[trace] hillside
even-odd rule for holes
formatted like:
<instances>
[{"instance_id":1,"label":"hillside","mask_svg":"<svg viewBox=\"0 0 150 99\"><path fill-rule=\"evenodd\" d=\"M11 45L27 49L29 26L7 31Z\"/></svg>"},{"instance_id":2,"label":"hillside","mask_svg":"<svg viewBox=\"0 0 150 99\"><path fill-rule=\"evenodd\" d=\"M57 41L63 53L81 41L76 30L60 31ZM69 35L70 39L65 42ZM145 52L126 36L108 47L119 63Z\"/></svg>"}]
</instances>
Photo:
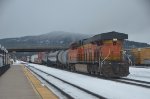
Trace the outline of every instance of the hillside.
<instances>
[{"instance_id":1,"label":"hillside","mask_svg":"<svg viewBox=\"0 0 150 99\"><path fill-rule=\"evenodd\" d=\"M17 38L12 38L0 39L0 44L6 47L7 48L15 48L18 47L16 48L28 47L26 48L31 47L40 47L57 46L66 46L66 47L70 45L73 42L83 39L90 37L90 35L75 33L66 32L58 31L54 31L56 32L52 32L41 35L33 36L28 36ZM131 41L126 40L124 43L124 47L127 49L133 48L146 47L150 47L147 43L143 43Z\"/></svg>"},{"instance_id":2,"label":"hillside","mask_svg":"<svg viewBox=\"0 0 150 99\"><path fill-rule=\"evenodd\" d=\"M17 38L12 38L0 39L0 44L4 45L7 48L14 48L18 47L16 48L20 47L18 48L25 47L37 47L41 46L39 47L55 46L67 46L71 44L72 42L77 41L81 39L87 38L88 36L88 35L76 33L72 33L59 31L54 31L56 32L52 32L41 35L35 36L28 36Z\"/></svg>"},{"instance_id":3,"label":"hillside","mask_svg":"<svg viewBox=\"0 0 150 99\"><path fill-rule=\"evenodd\" d=\"M127 49L137 48L150 47L150 45L146 43L138 42L125 40L124 44L124 48Z\"/></svg>"}]
</instances>

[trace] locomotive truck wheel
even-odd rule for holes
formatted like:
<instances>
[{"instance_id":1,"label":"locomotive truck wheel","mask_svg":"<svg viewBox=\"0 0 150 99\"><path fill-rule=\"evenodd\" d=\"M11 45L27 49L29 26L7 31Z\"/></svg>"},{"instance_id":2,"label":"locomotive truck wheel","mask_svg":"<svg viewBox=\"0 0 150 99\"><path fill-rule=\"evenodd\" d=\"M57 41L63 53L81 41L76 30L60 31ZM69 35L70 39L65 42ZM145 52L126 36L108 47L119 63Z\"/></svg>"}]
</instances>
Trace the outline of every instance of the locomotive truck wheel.
<instances>
[{"instance_id":1,"label":"locomotive truck wheel","mask_svg":"<svg viewBox=\"0 0 150 99\"><path fill-rule=\"evenodd\" d=\"M75 72L75 66L73 65L69 66L71 67L71 71L74 72Z\"/></svg>"}]
</instances>

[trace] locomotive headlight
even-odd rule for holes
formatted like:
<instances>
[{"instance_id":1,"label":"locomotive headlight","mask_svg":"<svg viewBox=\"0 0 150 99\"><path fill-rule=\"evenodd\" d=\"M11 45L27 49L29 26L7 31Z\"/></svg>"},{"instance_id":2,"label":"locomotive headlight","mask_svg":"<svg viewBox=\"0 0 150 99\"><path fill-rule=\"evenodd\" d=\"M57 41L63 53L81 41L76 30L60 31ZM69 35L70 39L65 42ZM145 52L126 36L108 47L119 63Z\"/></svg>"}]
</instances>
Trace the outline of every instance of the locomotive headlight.
<instances>
[{"instance_id":1,"label":"locomotive headlight","mask_svg":"<svg viewBox=\"0 0 150 99\"><path fill-rule=\"evenodd\" d=\"M116 45L117 41L117 38L113 38L113 45Z\"/></svg>"},{"instance_id":2,"label":"locomotive headlight","mask_svg":"<svg viewBox=\"0 0 150 99\"><path fill-rule=\"evenodd\" d=\"M116 42L117 40L117 38L113 38L113 42Z\"/></svg>"}]
</instances>

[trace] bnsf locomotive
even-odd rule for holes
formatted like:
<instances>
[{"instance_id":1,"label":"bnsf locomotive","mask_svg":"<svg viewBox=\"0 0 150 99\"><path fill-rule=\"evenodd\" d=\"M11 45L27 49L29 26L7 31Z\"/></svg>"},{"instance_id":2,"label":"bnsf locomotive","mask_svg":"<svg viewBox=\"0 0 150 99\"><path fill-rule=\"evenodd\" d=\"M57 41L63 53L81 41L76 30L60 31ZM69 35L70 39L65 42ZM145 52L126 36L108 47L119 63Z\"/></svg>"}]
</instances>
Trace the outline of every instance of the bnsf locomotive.
<instances>
[{"instance_id":1,"label":"bnsf locomotive","mask_svg":"<svg viewBox=\"0 0 150 99\"><path fill-rule=\"evenodd\" d=\"M81 72L100 75L107 77L123 77L128 75L129 73L129 65L123 50L123 45L124 39L128 39L128 35L127 34L115 32L114 31L112 32L104 33L93 36L93 37L82 40L79 41L72 44L68 50L58 51L52 52L45 55L42 61L42 63L47 64L50 66L69 69L71 71Z\"/></svg>"}]
</instances>

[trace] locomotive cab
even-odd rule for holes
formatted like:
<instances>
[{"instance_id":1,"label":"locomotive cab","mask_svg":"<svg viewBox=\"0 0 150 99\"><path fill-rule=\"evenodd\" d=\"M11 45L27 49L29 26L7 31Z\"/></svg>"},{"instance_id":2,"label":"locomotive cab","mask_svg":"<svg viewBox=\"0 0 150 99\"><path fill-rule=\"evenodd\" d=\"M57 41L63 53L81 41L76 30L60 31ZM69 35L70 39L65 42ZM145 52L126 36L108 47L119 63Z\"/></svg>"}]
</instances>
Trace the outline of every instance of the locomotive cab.
<instances>
[{"instance_id":1,"label":"locomotive cab","mask_svg":"<svg viewBox=\"0 0 150 99\"><path fill-rule=\"evenodd\" d=\"M100 62L99 60L100 64L99 66L101 69L101 73L107 77L120 77L127 76L129 73L129 65L127 61L125 59L124 61L123 48L123 43L125 38L126 40L127 36L127 35L114 32L112 32L111 35L112 35L112 39L104 39L103 41L103 45L100 46L100 50L99 50L101 54L100 55Z\"/></svg>"},{"instance_id":2,"label":"locomotive cab","mask_svg":"<svg viewBox=\"0 0 150 99\"><path fill-rule=\"evenodd\" d=\"M129 66L127 60L124 60L123 50L123 46L122 42L124 41L120 40L115 40L115 42L110 40L106 40L108 41L103 41L105 42L104 45L101 46L101 54L100 58L101 56L101 60L100 67L101 65L103 75L107 76L118 77L127 76L129 73Z\"/></svg>"}]
</instances>

